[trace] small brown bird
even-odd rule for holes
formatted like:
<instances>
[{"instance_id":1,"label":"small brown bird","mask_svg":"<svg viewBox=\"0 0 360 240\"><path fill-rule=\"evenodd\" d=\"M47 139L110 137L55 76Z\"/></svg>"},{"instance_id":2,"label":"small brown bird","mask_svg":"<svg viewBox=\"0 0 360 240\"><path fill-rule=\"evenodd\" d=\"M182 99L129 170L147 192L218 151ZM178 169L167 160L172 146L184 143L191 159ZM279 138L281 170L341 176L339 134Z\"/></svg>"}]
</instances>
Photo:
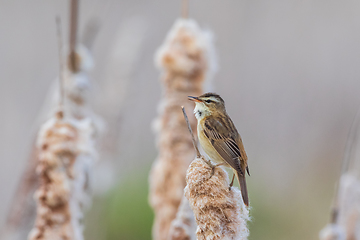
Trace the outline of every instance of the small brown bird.
<instances>
[{"instance_id":1,"label":"small brown bird","mask_svg":"<svg viewBox=\"0 0 360 240\"><path fill-rule=\"evenodd\" d=\"M245 169L249 175L250 175L247 163L247 156L240 136L232 121L226 112L224 100L217 94L213 93L206 93L198 97L189 96L188 99L194 101L196 105L194 111L196 117L198 121L197 130L199 141L202 147L211 160L219 164L215 165L225 165L231 167L234 171L234 173L230 187L232 187L235 173L237 177L240 185L243 200L245 205L248 207L249 203L245 175Z\"/></svg>"}]
</instances>

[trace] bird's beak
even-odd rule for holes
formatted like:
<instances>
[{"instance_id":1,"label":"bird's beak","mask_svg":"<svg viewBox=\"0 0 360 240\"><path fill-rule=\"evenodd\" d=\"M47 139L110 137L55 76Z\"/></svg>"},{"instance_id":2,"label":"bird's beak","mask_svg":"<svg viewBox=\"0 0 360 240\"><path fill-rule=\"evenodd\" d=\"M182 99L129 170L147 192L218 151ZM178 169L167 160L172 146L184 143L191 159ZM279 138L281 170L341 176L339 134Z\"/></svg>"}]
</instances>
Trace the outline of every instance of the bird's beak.
<instances>
[{"instance_id":1,"label":"bird's beak","mask_svg":"<svg viewBox=\"0 0 360 240\"><path fill-rule=\"evenodd\" d=\"M203 101L198 98L199 97L188 96L188 99L192 101L198 102L202 102Z\"/></svg>"}]
</instances>

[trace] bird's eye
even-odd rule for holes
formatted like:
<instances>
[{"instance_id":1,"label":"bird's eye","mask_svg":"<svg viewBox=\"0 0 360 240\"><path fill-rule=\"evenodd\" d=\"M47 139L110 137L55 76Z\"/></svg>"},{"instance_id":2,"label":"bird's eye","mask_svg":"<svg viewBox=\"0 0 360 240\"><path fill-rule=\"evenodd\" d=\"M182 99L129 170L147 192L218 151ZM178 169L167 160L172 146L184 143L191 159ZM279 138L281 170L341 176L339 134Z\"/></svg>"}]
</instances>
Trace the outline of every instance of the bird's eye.
<instances>
[{"instance_id":1,"label":"bird's eye","mask_svg":"<svg viewBox=\"0 0 360 240\"><path fill-rule=\"evenodd\" d=\"M211 103L213 101L211 100L205 100L206 103Z\"/></svg>"}]
</instances>

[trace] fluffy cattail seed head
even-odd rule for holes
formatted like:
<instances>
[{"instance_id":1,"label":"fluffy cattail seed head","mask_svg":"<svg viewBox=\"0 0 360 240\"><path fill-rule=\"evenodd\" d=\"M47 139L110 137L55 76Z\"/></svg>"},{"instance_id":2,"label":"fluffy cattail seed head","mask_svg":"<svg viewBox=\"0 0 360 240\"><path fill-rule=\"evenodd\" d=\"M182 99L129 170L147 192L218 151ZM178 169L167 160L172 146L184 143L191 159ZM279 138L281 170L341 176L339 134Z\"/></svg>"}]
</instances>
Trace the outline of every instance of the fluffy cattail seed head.
<instances>
[{"instance_id":1,"label":"fluffy cattail seed head","mask_svg":"<svg viewBox=\"0 0 360 240\"><path fill-rule=\"evenodd\" d=\"M228 175L224 169L220 167L216 167L213 171L203 158L196 158L190 165L188 169L186 179L187 185L185 189L185 195L189 201L195 216L196 222L198 226L196 232L198 240L227 240L233 239L242 240L247 239L249 232L247 225L247 221L249 221L249 210L243 203L240 190L234 187L229 190L229 179Z\"/></svg>"}]
</instances>

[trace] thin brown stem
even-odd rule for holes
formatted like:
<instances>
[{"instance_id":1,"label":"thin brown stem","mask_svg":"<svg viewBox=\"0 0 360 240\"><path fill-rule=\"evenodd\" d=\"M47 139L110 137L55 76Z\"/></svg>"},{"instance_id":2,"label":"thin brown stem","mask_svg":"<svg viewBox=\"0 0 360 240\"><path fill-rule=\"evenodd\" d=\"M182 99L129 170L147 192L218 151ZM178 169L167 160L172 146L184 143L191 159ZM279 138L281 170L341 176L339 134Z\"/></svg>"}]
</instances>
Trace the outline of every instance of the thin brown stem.
<instances>
[{"instance_id":1,"label":"thin brown stem","mask_svg":"<svg viewBox=\"0 0 360 240\"><path fill-rule=\"evenodd\" d=\"M182 0L182 18L188 18L189 7L189 3L188 0Z\"/></svg>"},{"instance_id":2,"label":"thin brown stem","mask_svg":"<svg viewBox=\"0 0 360 240\"><path fill-rule=\"evenodd\" d=\"M195 149L196 151L197 157L200 158L201 156L199 149L198 149L196 141L191 127L184 107L183 105L182 108L183 114L185 119L190 133L192 137L192 141Z\"/></svg>"},{"instance_id":3,"label":"thin brown stem","mask_svg":"<svg viewBox=\"0 0 360 240\"><path fill-rule=\"evenodd\" d=\"M78 70L76 55L76 49L77 35L78 15L78 0L71 0L70 9L70 25L69 44L69 65L70 69L74 72L77 72Z\"/></svg>"},{"instance_id":4,"label":"thin brown stem","mask_svg":"<svg viewBox=\"0 0 360 240\"><path fill-rule=\"evenodd\" d=\"M59 62L59 103L60 109L62 109L64 105L64 98L65 93L64 86L64 63L62 53L63 55L63 43L62 38L61 23L61 19L58 15L56 18L57 38L58 38L58 42ZM62 113L61 116L59 117L62 117Z\"/></svg>"}]
</instances>

